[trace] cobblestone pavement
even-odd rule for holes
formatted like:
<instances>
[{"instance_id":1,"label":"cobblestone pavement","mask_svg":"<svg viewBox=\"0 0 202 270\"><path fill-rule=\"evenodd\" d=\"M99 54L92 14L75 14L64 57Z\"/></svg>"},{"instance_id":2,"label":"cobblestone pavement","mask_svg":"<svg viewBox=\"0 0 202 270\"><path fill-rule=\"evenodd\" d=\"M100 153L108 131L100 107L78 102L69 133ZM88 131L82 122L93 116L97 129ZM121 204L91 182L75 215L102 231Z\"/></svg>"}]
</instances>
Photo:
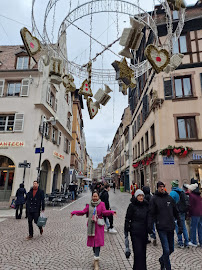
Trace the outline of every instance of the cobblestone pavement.
<instances>
[{"instance_id":1,"label":"cobblestone pavement","mask_svg":"<svg viewBox=\"0 0 202 270\"><path fill-rule=\"evenodd\" d=\"M8 217L7 219L0 222L0 270L42 270L46 269L51 270L93 270L93 254L91 248L86 247L86 217L79 217L75 216L70 220L70 212L73 210L81 210L90 199L90 193L84 193L78 200L63 207L47 207L45 212L48 218L47 224L44 230L43 236L40 236L38 228L34 225L34 239L27 241L26 238L28 231L27 219L16 220L12 217ZM105 233L105 246L101 248L100 270L109 270L132 269L133 260L132 256L128 261L125 257L124 250L124 240L123 231L124 219L126 211L130 198L129 194L118 191L114 194L111 190L110 195L111 208L117 211L118 216L114 220L114 225L118 232L116 235ZM172 270L202 270L202 250L200 247L183 250L176 248L174 253L171 256ZM162 253L160 244L158 240L158 245L154 248L152 244L148 244L147 253L147 262L148 270L156 270L160 269L158 259Z\"/></svg>"}]
</instances>

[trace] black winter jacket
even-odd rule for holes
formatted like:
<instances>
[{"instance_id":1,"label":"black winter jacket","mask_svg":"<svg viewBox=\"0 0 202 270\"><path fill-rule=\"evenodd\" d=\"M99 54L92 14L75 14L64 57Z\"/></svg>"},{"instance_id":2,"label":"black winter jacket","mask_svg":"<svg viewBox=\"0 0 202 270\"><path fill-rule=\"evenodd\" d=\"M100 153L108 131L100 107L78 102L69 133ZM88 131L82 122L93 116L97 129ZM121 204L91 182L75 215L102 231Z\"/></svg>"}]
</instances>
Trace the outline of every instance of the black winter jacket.
<instances>
[{"instance_id":1,"label":"black winter jacket","mask_svg":"<svg viewBox=\"0 0 202 270\"><path fill-rule=\"evenodd\" d=\"M131 200L131 202L128 207L126 214L125 220L125 224L124 228L125 232L129 232L129 230L131 234L139 234L143 235L147 234L148 230L148 217L149 205L147 201L145 199L143 202L139 202L134 196Z\"/></svg>"},{"instance_id":2,"label":"black winter jacket","mask_svg":"<svg viewBox=\"0 0 202 270\"><path fill-rule=\"evenodd\" d=\"M35 197L33 197L33 188L31 188L29 192L28 191L26 199L27 207L27 211L31 213L36 212L40 213L42 207L42 211L45 210L44 192L44 191L38 188L37 192L36 193Z\"/></svg>"},{"instance_id":3,"label":"black winter jacket","mask_svg":"<svg viewBox=\"0 0 202 270\"><path fill-rule=\"evenodd\" d=\"M145 201L146 199L149 203L152 197L151 193L150 192L150 187L148 186L144 186L142 190L143 190L145 197Z\"/></svg>"},{"instance_id":4,"label":"black winter jacket","mask_svg":"<svg viewBox=\"0 0 202 270\"><path fill-rule=\"evenodd\" d=\"M15 204L16 202L16 205L20 205L25 204L25 200L26 190L23 186L23 188L19 188L16 193L16 197L17 197Z\"/></svg>"},{"instance_id":5,"label":"black winter jacket","mask_svg":"<svg viewBox=\"0 0 202 270\"><path fill-rule=\"evenodd\" d=\"M108 191L104 189L100 194L100 197L101 201L105 203L106 210L109 210L110 209L109 200L109 196Z\"/></svg>"},{"instance_id":6,"label":"black winter jacket","mask_svg":"<svg viewBox=\"0 0 202 270\"><path fill-rule=\"evenodd\" d=\"M182 228L178 210L177 209L175 202L173 199L167 192L163 193L156 191L150 202L149 221L149 230L152 230L154 221L156 225L157 230L168 231L174 231L175 227L175 220L177 220L178 225L180 229Z\"/></svg>"}]
</instances>

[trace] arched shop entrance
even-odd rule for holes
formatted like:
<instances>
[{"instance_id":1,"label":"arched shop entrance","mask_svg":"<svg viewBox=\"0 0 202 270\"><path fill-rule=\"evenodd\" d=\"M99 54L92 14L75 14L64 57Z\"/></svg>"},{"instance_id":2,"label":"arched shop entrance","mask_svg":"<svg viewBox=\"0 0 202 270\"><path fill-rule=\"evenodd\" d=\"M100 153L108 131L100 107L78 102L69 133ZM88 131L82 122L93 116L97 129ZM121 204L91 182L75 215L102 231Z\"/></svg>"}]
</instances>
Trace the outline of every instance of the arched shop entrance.
<instances>
[{"instance_id":1,"label":"arched shop entrance","mask_svg":"<svg viewBox=\"0 0 202 270\"><path fill-rule=\"evenodd\" d=\"M54 172L53 179L52 192L53 192L57 189L59 189L58 185L58 181L60 172L61 171L60 166L58 163L55 167Z\"/></svg>"},{"instance_id":2,"label":"arched shop entrance","mask_svg":"<svg viewBox=\"0 0 202 270\"><path fill-rule=\"evenodd\" d=\"M50 176L51 168L50 162L47 160L45 160L42 164L41 169L40 182L39 186L41 190L42 189L44 192L45 194L47 190L47 184L49 180Z\"/></svg>"},{"instance_id":3,"label":"arched shop entrance","mask_svg":"<svg viewBox=\"0 0 202 270\"><path fill-rule=\"evenodd\" d=\"M12 160L9 158L5 156L0 156L0 201L9 201L11 195L13 182L14 176L15 166Z\"/></svg>"}]
</instances>

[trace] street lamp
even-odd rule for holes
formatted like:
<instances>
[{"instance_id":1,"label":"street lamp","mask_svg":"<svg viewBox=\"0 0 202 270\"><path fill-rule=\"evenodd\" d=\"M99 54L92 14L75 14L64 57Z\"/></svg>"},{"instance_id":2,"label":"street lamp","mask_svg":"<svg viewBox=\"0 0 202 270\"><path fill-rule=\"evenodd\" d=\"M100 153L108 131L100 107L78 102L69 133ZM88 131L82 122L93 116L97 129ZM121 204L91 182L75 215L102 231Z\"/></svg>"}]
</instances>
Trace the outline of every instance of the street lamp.
<instances>
[{"instance_id":1,"label":"street lamp","mask_svg":"<svg viewBox=\"0 0 202 270\"><path fill-rule=\"evenodd\" d=\"M39 163L37 169L38 173L37 174L37 180L39 184L40 180L40 174L41 168L40 170L41 166L41 160L42 154L43 140L45 129L45 123L50 123L54 126L56 125L56 121L59 120L55 117L50 117L50 119L46 119L44 116L42 119L42 131L41 144L40 148Z\"/></svg>"}]
</instances>

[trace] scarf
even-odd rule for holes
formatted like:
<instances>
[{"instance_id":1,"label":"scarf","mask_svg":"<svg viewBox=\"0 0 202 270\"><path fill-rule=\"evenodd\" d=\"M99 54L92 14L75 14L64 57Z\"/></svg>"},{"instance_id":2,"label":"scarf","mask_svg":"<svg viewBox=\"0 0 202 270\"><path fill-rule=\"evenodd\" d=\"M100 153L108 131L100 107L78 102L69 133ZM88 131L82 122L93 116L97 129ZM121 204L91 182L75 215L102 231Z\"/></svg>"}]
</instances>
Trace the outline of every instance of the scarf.
<instances>
[{"instance_id":1,"label":"scarf","mask_svg":"<svg viewBox=\"0 0 202 270\"><path fill-rule=\"evenodd\" d=\"M100 204L101 200L99 198L99 200L95 202L91 200L90 204L89 205L89 209L88 226L88 236L95 236L95 223L97 219L97 211L96 207Z\"/></svg>"}]
</instances>

